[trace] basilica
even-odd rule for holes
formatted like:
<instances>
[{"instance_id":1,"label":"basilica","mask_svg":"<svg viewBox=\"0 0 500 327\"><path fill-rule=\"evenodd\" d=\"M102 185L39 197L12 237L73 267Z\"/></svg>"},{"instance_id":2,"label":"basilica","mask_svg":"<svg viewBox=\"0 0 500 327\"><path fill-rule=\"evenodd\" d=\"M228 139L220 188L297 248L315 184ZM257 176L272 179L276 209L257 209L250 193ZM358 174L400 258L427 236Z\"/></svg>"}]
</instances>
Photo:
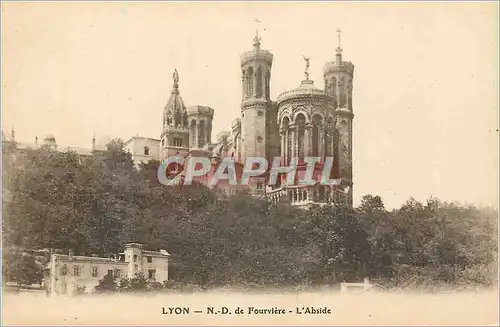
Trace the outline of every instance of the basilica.
<instances>
[{"instance_id":1,"label":"basilica","mask_svg":"<svg viewBox=\"0 0 500 327\"><path fill-rule=\"evenodd\" d=\"M162 113L162 128L159 139L133 137L125 143L136 164L153 159L161 160L169 156L203 156L211 159L214 172L221 158L233 157L236 164L241 168L248 157L265 157L270 164L275 157L280 157L282 166L289 166L291 158L299 158L297 178L304 175L305 167L299 161L305 157L334 157L334 162L330 176L341 181L339 185L327 186L318 184L305 186L280 183L272 187L266 187L266 176L252 179L249 185L244 186L251 194L265 196L272 202L288 201L293 204L300 205L311 203L329 203L340 200L352 206L352 129L353 113L352 96L354 64L343 60L339 37L339 42L334 59L324 65L323 73L325 89L318 89L308 75L309 58L304 58L306 62L305 79L301 81L297 88L282 93L274 100L270 99L271 74L274 55L269 51L261 48L261 39L257 33L253 41L253 49L240 55L242 96L241 103L241 116L235 119L227 131L218 134L214 141L211 137L215 109L202 105L186 106L179 89L179 75L176 70L173 75L173 85L170 97ZM242 187L219 183L218 187L230 194ZM319 172L322 168L323 159L315 168Z\"/></svg>"},{"instance_id":2,"label":"basilica","mask_svg":"<svg viewBox=\"0 0 500 327\"><path fill-rule=\"evenodd\" d=\"M325 64L323 69L324 89L318 89L309 77L309 58L304 58L306 64L305 77L296 88L283 92L274 100L270 98L271 74L274 55L261 47L261 39L257 33L253 41L253 48L240 55L241 73L241 92L240 117L233 120L229 129L219 134L212 141L212 126L215 110L205 105L186 106L179 89L179 74L176 69L173 74L173 84L170 96L162 112L162 128L158 138L132 137L125 142L125 148L131 155L133 161L138 166L151 160L162 160L169 156L205 157L210 159L212 166L207 175L194 179L229 195L243 189L255 196L262 196L274 203L287 201L293 205L303 206L311 203L320 204L339 202L352 206L352 134L353 110L352 97L354 64L343 60L340 36L333 60ZM232 185L222 180L214 187L208 183L223 158L234 158L236 173L240 179L247 157L265 157L270 167L276 158L280 158L280 166L289 166L298 159L295 181L303 179L307 165L304 161L304 157L317 157L321 161L314 166L313 178L323 174L325 158L330 157L335 158L328 178L337 180L336 185L303 185L286 181L286 174L282 174L275 185L267 186L269 174L250 178L248 185ZM37 137L34 145L16 143L18 147L36 147L47 145L57 149L55 138L49 134L40 145ZM95 136L92 141L92 149L68 148L84 157L103 149L97 148ZM173 174L185 175L184 169L181 165ZM12 140L16 139L12 130Z\"/></svg>"}]
</instances>

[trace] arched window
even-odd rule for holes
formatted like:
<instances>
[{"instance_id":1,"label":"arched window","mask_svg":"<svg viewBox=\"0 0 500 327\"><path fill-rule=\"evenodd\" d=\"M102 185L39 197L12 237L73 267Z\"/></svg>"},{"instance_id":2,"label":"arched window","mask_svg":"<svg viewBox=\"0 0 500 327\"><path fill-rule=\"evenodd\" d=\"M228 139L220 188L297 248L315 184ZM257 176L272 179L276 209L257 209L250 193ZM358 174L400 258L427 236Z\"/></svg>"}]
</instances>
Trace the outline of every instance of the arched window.
<instances>
[{"instance_id":1,"label":"arched window","mask_svg":"<svg viewBox=\"0 0 500 327\"><path fill-rule=\"evenodd\" d=\"M305 116L301 113L299 114L298 114L296 118L297 134L297 153L299 158L301 159L305 158L304 157L305 148L304 150L305 133L305 126L306 120Z\"/></svg>"},{"instance_id":2,"label":"arched window","mask_svg":"<svg viewBox=\"0 0 500 327\"><path fill-rule=\"evenodd\" d=\"M174 138L174 146L177 147L182 147L182 138Z\"/></svg>"},{"instance_id":3,"label":"arched window","mask_svg":"<svg viewBox=\"0 0 500 327\"><path fill-rule=\"evenodd\" d=\"M352 94L353 88L352 79L349 79L349 81L347 87L347 105L349 109L352 109Z\"/></svg>"},{"instance_id":4,"label":"arched window","mask_svg":"<svg viewBox=\"0 0 500 327\"><path fill-rule=\"evenodd\" d=\"M262 78L263 80L262 68L260 67L258 67L256 74L256 97L258 98L262 97Z\"/></svg>"},{"instance_id":5,"label":"arched window","mask_svg":"<svg viewBox=\"0 0 500 327\"><path fill-rule=\"evenodd\" d=\"M334 76L331 80L331 84L330 85L331 89L331 93L335 96L336 96L337 82L337 80Z\"/></svg>"},{"instance_id":6,"label":"arched window","mask_svg":"<svg viewBox=\"0 0 500 327\"><path fill-rule=\"evenodd\" d=\"M334 158L333 162L332 173L338 176L339 170L339 154L338 137L338 133L335 133L335 131L333 135L332 146L332 154Z\"/></svg>"},{"instance_id":7,"label":"arched window","mask_svg":"<svg viewBox=\"0 0 500 327\"><path fill-rule=\"evenodd\" d=\"M345 106L346 104L346 89L345 78L340 76L338 84L339 93L338 98L339 96L339 107L341 108Z\"/></svg>"},{"instance_id":8,"label":"arched window","mask_svg":"<svg viewBox=\"0 0 500 327\"><path fill-rule=\"evenodd\" d=\"M194 120L191 121L189 134L190 136L190 147L196 147L196 124L197 126L196 120L192 119Z\"/></svg>"},{"instance_id":9,"label":"arched window","mask_svg":"<svg viewBox=\"0 0 500 327\"><path fill-rule=\"evenodd\" d=\"M172 114L170 110L167 115L167 125L172 125Z\"/></svg>"},{"instance_id":10,"label":"arched window","mask_svg":"<svg viewBox=\"0 0 500 327\"><path fill-rule=\"evenodd\" d=\"M243 69L242 72L242 81L243 89L242 94L244 99L245 98L246 100L247 96L248 84L248 80L247 73L245 69Z\"/></svg>"},{"instance_id":11,"label":"arched window","mask_svg":"<svg viewBox=\"0 0 500 327\"><path fill-rule=\"evenodd\" d=\"M287 165L290 161L291 155L291 143L292 145L289 129L289 118L285 117L282 122L283 135L281 136L285 138L284 146L286 147L285 150L286 161Z\"/></svg>"},{"instance_id":12,"label":"arched window","mask_svg":"<svg viewBox=\"0 0 500 327\"><path fill-rule=\"evenodd\" d=\"M247 84L247 97L252 97L253 95L253 80L254 74L253 69L254 68L250 67L248 69L248 75L247 79L248 83Z\"/></svg>"},{"instance_id":13,"label":"arched window","mask_svg":"<svg viewBox=\"0 0 500 327\"><path fill-rule=\"evenodd\" d=\"M320 142L321 122L321 118L318 114L313 117L312 124L312 156L316 156L316 157L320 155L319 150Z\"/></svg>"},{"instance_id":14,"label":"arched window","mask_svg":"<svg viewBox=\"0 0 500 327\"><path fill-rule=\"evenodd\" d=\"M332 119L328 118L325 132L324 141L325 153L325 157L330 157L333 155L332 150L333 130L332 132L333 123Z\"/></svg>"},{"instance_id":15,"label":"arched window","mask_svg":"<svg viewBox=\"0 0 500 327\"><path fill-rule=\"evenodd\" d=\"M144 155L149 155L150 150L149 147L145 146L144 149Z\"/></svg>"},{"instance_id":16,"label":"arched window","mask_svg":"<svg viewBox=\"0 0 500 327\"><path fill-rule=\"evenodd\" d=\"M175 127L181 126L182 124L181 118L181 114L180 110L177 110L175 114L175 123L174 121Z\"/></svg>"},{"instance_id":17,"label":"arched window","mask_svg":"<svg viewBox=\"0 0 500 327\"><path fill-rule=\"evenodd\" d=\"M204 146L205 144L205 135L206 131L205 122L203 121L201 121L199 125L199 132L198 137L199 143L198 145L200 148Z\"/></svg>"}]
</instances>

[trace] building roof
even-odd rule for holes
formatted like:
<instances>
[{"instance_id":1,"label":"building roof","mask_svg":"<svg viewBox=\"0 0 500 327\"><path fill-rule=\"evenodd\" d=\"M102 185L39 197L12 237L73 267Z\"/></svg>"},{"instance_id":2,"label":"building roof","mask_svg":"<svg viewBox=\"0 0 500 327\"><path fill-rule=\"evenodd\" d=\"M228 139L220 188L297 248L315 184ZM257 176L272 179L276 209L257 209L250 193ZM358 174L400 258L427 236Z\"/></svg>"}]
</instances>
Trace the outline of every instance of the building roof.
<instances>
[{"instance_id":1,"label":"building roof","mask_svg":"<svg viewBox=\"0 0 500 327\"><path fill-rule=\"evenodd\" d=\"M257 33L254 39L254 41L253 46L254 46L253 50L245 52L240 56L241 66L242 66L249 61L262 60L266 61L271 67L273 59L273 55L270 51L266 50L260 49L260 42L261 38L259 36L257 30Z\"/></svg>"},{"instance_id":2,"label":"building roof","mask_svg":"<svg viewBox=\"0 0 500 327\"><path fill-rule=\"evenodd\" d=\"M166 110L172 110L172 112L176 112L178 110L182 111L180 112L184 112L186 111L186 107L182 98L179 93L178 84L174 83L174 86L171 92L171 95L167 102L166 106L165 107Z\"/></svg>"},{"instance_id":3,"label":"building roof","mask_svg":"<svg viewBox=\"0 0 500 327\"><path fill-rule=\"evenodd\" d=\"M59 254L55 254L53 255L56 260L69 261L89 261L107 263L114 263L114 264L118 263L127 264L126 262L117 260L118 259L110 258L97 257L87 256L78 256L72 255L74 256Z\"/></svg>"},{"instance_id":4,"label":"building roof","mask_svg":"<svg viewBox=\"0 0 500 327\"><path fill-rule=\"evenodd\" d=\"M208 106L200 105L194 105L196 106L191 106L187 108L188 115L201 115L211 117L215 116L214 115L214 109Z\"/></svg>"},{"instance_id":5,"label":"building roof","mask_svg":"<svg viewBox=\"0 0 500 327\"><path fill-rule=\"evenodd\" d=\"M165 250L155 251L146 251L148 250L144 251L143 252L144 255L155 256L157 256L166 257L171 255Z\"/></svg>"},{"instance_id":6,"label":"building roof","mask_svg":"<svg viewBox=\"0 0 500 327\"><path fill-rule=\"evenodd\" d=\"M80 155L88 155L88 156L92 155L93 150L92 149L77 147L67 147L67 149L66 149L68 152L71 151L75 152Z\"/></svg>"},{"instance_id":7,"label":"building roof","mask_svg":"<svg viewBox=\"0 0 500 327\"><path fill-rule=\"evenodd\" d=\"M133 137L132 137L124 143L125 145L128 144L134 140L148 140L152 141L157 142L159 143L160 141L159 139L147 137L135 136Z\"/></svg>"},{"instance_id":8,"label":"building roof","mask_svg":"<svg viewBox=\"0 0 500 327\"><path fill-rule=\"evenodd\" d=\"M331 61L331 62L326 63L323 70L323 73L326 74L330 72L344 72L350 75L353 75L354 71L354 66L351 62L347 61L340 61L340 63L339 63L335 61Z\"/></svg>"},{"instance_id":9,"label":"building roof","mask_svg":"<svg viewBox=\"0 0 500 327\"><path fill-rule=\"evenodd\" d=\"M75 152L79 155L89 156L92 155L93 150L89 148L77 147L71 147L67 146L69 147L60 147L59 150L61 152ZM27 142L16 142L16 146L17 148L22 150L27 149L40 149L44 144L31 143Z\"/></svg>"},{"instance_id":10,"label":"building roof","mask_svg":"<svg viewBox=\"0 0 500 327\"><path fill-rule=\"evenodd\" d=\"M170 114L173 121L173 126L177 127L178 126L182 127L187 128L187 110L179 91L179 75L176 69L173 75L173 81L174 81L170 96L164 109L164 112Z\"/></svg>"},{"instance_id":11,"label":"building roof","mask_svg":"<svg viewBox=\"0 0 500 327\"><path fill-rule=\"evenodd\" d=\"M276 101L278 104L284 101L291 99L302 97L318 97L323 98L334 101L334 98L326 94L324 90L317 88L312 80L303 80L300 86L294 89L281 93L278 97Z\"/></svg>"}]
</instances>

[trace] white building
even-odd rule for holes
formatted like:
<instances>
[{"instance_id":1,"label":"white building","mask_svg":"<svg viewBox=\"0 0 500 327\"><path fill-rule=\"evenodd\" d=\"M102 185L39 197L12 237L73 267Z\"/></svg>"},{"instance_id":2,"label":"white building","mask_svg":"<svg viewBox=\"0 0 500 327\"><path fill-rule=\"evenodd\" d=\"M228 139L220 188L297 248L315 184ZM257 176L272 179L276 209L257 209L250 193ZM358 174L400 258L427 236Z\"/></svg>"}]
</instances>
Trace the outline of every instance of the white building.
<instances>
[{"instance_id":1,"label":"white building","mask_svg":"<svg viewBox=\"0 0 500 327\"><path fill-rule=\"evenodd\" d=\"M162 282L168 280L168 262L170 254L166 250L154 251L149 251L143 250L143 245L136 243L130 243L125 246L124 252L110 258L106 258L90 256L74 256L71 250L68 255L56 254L52 254L50 260L48 270L48 275L45 280L45 286L48 292L51 296L60 295L68 295L75 294L77 289L85 287L85 292L89 293L93 292L95 287L105 275L111 275L116 278L133 278L136 274L141 273L150 281Z\"/></svg>"},{"instance_id":2,"label":"white building","mask_svg":"<svg viewBox=\"0 0 500 327\"><path fill-rule=\"evenodd\" d=\"M124 149L132 154L132 159L137 167L142 163L146 163L151 160L159 160L160 156L160 141L157 139L136 136L131 138L124 143Z\"/></svg>"}]
</instances>

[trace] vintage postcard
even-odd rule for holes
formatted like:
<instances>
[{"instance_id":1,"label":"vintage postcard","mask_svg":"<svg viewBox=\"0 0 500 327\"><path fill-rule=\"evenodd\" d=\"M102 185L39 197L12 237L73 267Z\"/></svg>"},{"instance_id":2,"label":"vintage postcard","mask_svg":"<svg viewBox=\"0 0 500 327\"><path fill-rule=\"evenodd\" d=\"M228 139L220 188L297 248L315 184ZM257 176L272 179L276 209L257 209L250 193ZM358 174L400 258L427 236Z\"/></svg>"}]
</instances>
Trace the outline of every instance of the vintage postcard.
<instances>
[{"instance_id":1,"label":"vintage postcard","mask_svg":"<svg viewBox=\"0 0 500 327\"><path fill-rule=\"evenodd\" d=\"M1 2L2 211L2 325L498 325L498 2L489 2L98 2Z\"/></svg>"}]
</instances>

